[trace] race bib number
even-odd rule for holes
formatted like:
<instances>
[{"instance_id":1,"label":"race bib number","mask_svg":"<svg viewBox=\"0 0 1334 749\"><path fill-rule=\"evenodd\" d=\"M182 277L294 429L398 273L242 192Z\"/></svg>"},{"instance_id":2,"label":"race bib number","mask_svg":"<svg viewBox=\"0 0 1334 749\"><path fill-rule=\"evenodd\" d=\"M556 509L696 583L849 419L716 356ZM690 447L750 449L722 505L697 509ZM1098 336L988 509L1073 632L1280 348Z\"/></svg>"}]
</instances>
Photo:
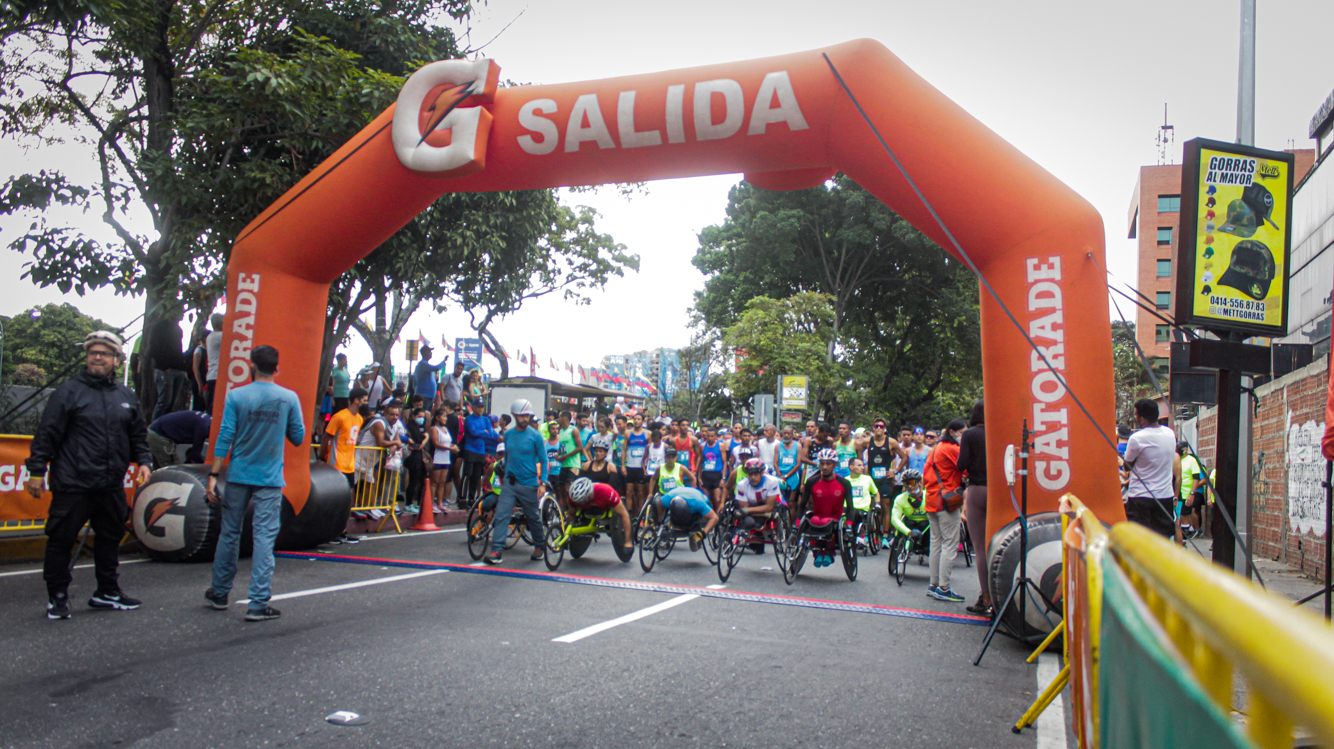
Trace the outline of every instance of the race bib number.
<instances>
[{"instance_id":1,"label":"race bib number","mask_svg":"<svg viewBox=\"0 0 1334 749\"><path fill-rule=\"evenodd\" d=\"M632 459L639 459L643 457L645 453L645 449L641 446L634 446L629 449L629 454Z\"/></svg>"},{"instance_id":2,"label":"race bib number","mask_svg":"<svg viewBox=\"0 0 1334 749\"><path fill-rule=\"evenodd\" d=\"M719 466L717 457L713 455L710 455L705 459L704 470L709 471L716 471L721 470Z\"/></svg>"},{"instance_id":3,"label":"race bib number","mask_svg":"<svg viewBox=\"0 0 1334 749\"><path fill-rule=\"evenodd\" d=\"M872 467L872 478L876 480L882 480L886 478L887 474L887 468L883 467Z\"/></svg>"},{"instance_id":4,"label":"race bib number","mask_svg":"<svg viewBox=\"0 0 1334 749\"><path fill-rule=\"evenodd\" d=\"M847 469L849 465L850 461L850 456L840 456L839 460L838 465L840 469Z\"/></svg>"},{"instance_id":5,"label":"race bib number","mask_svg":"<svg viewBox=\"0 0 1334 749\"><path fill-rule=\"evenodd\" d=\"M660 482L660 489L663 494L669 492L677 487L677 480L673 477L663 477Z\"/></svg>"}]
</instances>

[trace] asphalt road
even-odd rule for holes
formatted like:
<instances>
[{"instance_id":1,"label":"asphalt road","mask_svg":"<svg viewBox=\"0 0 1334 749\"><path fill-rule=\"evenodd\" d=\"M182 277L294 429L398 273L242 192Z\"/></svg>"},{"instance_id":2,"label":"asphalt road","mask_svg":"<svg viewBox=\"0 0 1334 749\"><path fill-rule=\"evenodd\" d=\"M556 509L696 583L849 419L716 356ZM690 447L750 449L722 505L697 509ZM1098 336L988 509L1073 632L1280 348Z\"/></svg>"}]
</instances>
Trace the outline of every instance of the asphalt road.
<instances>
[{"instance_id":1,"label":"asphalt road","mask_svg":"<svg viewBox=\"0 0 1334 749\"><path fill-rule=\"evenodd\" d=\"M925 598L926 568L914 566L901 589L886 573L885 555L864 559L859 580L849 583L839 565L816 570L809 562L794 586L785 585L770 556L745 556L724 589L702 555L679 547L650 574L618 561L605 540L552 576L521 547L507 554L502 573L471 565L461 531L372 538L356 546L323 547L325 553L279 558L273 585L281 620L243 623L248 561L243 559L231 610L217 613L202 605L210 567L138 561L122 567L122 588L146 604L134 612L94 611L83 606L93 586L92 569L77 570L71 591L75 617L65 622L44 619L44 585L30 565L0 568L0 624L6 657L0 663L0 745L20 747L387 746L532 747L1035 747L1034 730L1016 736L1008 729L1037 693L1036 667L1024 664L1025 648L999 637L979 669L970 665L986 630L963 616L963 606ZM959 560L954 586L971 600L977 595L976 575ZM371 721L363 726L335 726L324 719L337 710L354 711ZM1063 735L1036 739L1038 746L1065 746ZM603 629L609 621L638 614L640 618Z\"/></svg>"}]
</instances>

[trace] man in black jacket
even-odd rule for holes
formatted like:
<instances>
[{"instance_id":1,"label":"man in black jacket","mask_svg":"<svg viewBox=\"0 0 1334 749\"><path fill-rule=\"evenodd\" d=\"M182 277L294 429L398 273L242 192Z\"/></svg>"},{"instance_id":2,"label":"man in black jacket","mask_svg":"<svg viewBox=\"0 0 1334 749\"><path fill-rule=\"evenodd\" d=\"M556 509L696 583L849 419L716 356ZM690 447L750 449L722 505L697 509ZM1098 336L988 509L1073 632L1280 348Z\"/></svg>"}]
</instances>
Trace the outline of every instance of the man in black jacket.
<instances>
[{"instance_id":1,"label":"man in black jacket","mask_svg":"<svg viewBox=\"0 0 1334 749\"><path fill-rule=\"evenodd\" d=\"M67 619L70 615L67 589L71 580L70 567L72 548L84 523L90 523L95 534L94 555L97 590L88 602L89 607L128 610L137 608L140 602L121 593L118 583L118 552L128 512L123 483L130 461L138 463L137 483L143 483L150 475L151 454L147 440L147 427L135 393L115 381L114 374L123 350L119 336L103 330L89 334L84 342L86 370L58 387L47 402L25 466L31 476L25 488L35 497L40 496L49 463L51 468L50 485L53 496L45 528L47 539L43 576L49 591L47 614L49 619Z\"/></svg>"}]
</instances>

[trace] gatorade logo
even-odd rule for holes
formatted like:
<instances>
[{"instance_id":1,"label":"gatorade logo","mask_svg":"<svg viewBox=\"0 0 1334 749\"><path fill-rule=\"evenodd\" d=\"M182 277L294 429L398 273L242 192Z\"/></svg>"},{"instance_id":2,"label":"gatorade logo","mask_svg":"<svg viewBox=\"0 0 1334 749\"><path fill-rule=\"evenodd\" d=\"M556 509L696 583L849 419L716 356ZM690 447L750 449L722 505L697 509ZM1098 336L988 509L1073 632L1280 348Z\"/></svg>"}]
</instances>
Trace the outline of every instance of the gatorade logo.
<instances>
[{"instance_id":1,"label":"gatorade logo","mask_svg":"<svg viewBox=\"0 0 1334 749\"><path fill-rule=\"evenodd\" d=\"M1061 257L1026 258L1026 274L1028 282L1027 309L1029 316L1028 335L1042 352L1030 352L1033 439L1034 475L1042 489L1054 492L1063 491L1069 486L1071 471L1069 462L1070 454L1069 409L1059 405L1068 395L1061 378L1068 376L1065 349Z\"/></svg>"},{"instance_id":2,"label":"gatorade logo","mask_svg":"<svg viewBox=\"0 0 1334 749\"><path fill-rule=\"evenodd\" d=\"M391 135L396 156L405 167L414 171L430 173L434 176L457 177L481 171L485 166L485 155L492 119L491 113L479 106L462 106L466 102L490 102L494 96L498 82L499 67L488 59L438 61L422 67L407 80L398 98L393 119Z\"/></svg>"},{"instance_id":3,"label":"gatorade logo","mask_svg":"<svg viewBox=\"0 0 1334 749\"><path fill-rule=\"evenodd\" d=\"M132 514L134 532L140 542L154 551L171 553L185 548L185 510L194 484L157 481L144 487L137 495Z\"/></svg>"}]
</instances>

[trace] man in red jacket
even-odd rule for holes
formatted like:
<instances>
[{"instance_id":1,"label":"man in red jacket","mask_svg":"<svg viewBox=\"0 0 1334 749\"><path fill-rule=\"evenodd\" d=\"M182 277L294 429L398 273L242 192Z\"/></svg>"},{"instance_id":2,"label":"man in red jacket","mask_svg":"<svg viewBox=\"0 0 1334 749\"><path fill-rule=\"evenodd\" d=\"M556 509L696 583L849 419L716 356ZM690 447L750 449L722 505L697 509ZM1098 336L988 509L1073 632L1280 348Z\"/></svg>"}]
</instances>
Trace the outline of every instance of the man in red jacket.
<instances>
[{"instance_id":1,"label":"man in red jacket","mask_svg":"<svg viewBox=\"0 0 1334 749\"><path fill-rule=\"evenodd\" d=\"M966 599L950 589L950 576L959 545L960 523L963 502L962 475L957 466L959 451L958 438L967 426L961 418L950 422L928 458L923 473L926 492L925 508L930 526L930 584L927 590L928 596L947 602L962 602Z\"/></svg>"}]
</instances>

